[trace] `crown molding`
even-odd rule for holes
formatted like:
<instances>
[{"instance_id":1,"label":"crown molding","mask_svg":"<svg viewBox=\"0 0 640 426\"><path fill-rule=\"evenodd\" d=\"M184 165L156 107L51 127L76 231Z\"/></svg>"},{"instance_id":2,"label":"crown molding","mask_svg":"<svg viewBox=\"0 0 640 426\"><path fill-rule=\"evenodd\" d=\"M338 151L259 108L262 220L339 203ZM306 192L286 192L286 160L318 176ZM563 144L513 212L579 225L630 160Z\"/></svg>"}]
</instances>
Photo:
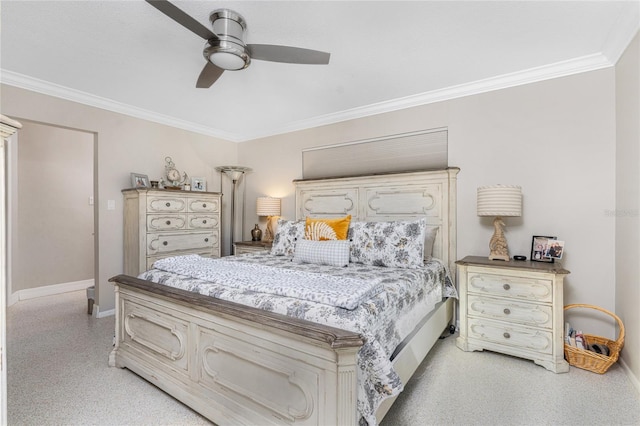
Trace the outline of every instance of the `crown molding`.
<instances>
[{"instance_id":1,"label":"crown molding","mask_svg":"<svg viewBox=\"0 0 640 426\"><path fill-rule=\"evenodd\" d=\"M502 75L469 83L400 98L312 118L313 119L298 121L274 130L268 133L245 135L244 141L277 135L370 116L399 110L488 92L542 81L610 67L615 65L602 54L593 54L548 65Z\"/></svg>"},{"instance_id":2,"label":"crown molding","mask_svg":"<svg viewBox=\"0 0 640 426\"><path fill-rule=\"evenodd\" d=\"M94 95L2 69L0 81L5 84L68 100L182 129L232 142L243 142L337 123L404 109L527 84L610 67L615 64L608 56L598 53L556 63L468 83L373 104L315 117L307 120L300 120L278 128L267 129L263 132L248 134L238 134L226 132L206 126L157 113ZM611 43L617 45L628 38L627 43L632 39L627 37L619 37ZM624 50L610 48L611 52L620 50L620 55Z\"/></svg>"},{"instance_id":3,"label":"crown molding","mask_svg":"<svg viewBox=\"0 0 640 426\"><path fill-rule=\"evenodd\" d=\"M146 120L185 130L234 142L242 141L238 135L226 132L206 126L147 110L95 95L42 80L0 68L0 82L4 84L63 99L98 108Z\"/></svg>"},{"instance_id":4,"label":"crown molding","mask_svg":"<svg viewBox=\"0 0 640 426\"><path fill-rule=\"evenodd\" d=\"M616 64L635 36L640 30L640 0L635 0L636 8L630 13L620 16L614 27L616 29L610 32L606 40L602 49L603 55L607 57L610 62Z\"/></svg>"}]
</instances>

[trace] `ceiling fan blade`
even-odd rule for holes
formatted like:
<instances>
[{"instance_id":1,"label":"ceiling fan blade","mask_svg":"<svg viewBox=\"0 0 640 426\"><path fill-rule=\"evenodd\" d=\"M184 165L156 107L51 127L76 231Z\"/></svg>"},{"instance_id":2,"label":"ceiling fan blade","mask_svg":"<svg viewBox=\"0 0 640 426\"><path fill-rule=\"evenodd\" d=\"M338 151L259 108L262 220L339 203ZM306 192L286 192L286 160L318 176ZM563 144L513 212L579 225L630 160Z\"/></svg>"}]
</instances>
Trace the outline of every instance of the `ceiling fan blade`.
<instances>
[{"instance_id":1,"label":"ceiling fan blade","mask_svg":"<svg viewBox=\"0 0 640 426\"><path fill-rule=\"evenodd\" d=\"M151 5L163 13L167 16L199 36L207 40L214 39L218 39L217 35L212 32L206 27L167 0L145 0Z\"/></svg>"},{"instance_id":2,"label":"ceiling fan blade","mask_svg":"<svg viewBox=\"0 0 640 426\"><path fill-rule=\"evenodd\" d=\"M196 85L197 88L208 88L223 74L224 70L218 67L207 61L206 65L201 72L198 78Z\"/></svg>"},{"instance_id":3,"label":"ceiling fan blade","mask_svg":"<svg viewBox=\"0 0 640 426\"><path fill-rule=\"evenodd\" d=\"M249 50L251 59L262 60L275 62L304 64L329 64L330 53L308 49L286 46L262 44L248 44L247 47Z\"/></svg>"}]
</instances>

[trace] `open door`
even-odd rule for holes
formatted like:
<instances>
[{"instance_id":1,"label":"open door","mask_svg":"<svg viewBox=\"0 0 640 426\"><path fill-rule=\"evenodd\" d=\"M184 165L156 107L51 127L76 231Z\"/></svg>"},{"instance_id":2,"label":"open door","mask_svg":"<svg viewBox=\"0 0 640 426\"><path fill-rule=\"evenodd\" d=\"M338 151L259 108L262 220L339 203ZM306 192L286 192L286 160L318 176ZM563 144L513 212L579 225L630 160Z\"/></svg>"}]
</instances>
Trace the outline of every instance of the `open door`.
<instances>
[{"instance_id":1,"label":"open door","mask_svg":"<svg viewBox=\"0 0 640 426\"><path fill-rule=\"evenodd\" d=\"M7 117L0 115L0 225L0 425L7 424L7 388L6 343L6 310L7 304L6 283L7 257L6 198L7 187L6 184L6 146L9 137L22 127L20 123Z\"/></svg>"}]
</instances>

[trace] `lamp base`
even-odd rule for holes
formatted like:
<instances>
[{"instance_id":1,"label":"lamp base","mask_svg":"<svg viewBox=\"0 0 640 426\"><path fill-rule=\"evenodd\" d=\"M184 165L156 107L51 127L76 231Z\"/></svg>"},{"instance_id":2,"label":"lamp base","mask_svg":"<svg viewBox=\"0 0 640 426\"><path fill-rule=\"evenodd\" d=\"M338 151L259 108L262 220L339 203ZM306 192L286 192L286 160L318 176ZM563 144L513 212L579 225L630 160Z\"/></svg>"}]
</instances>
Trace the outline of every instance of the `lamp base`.
<instances>
[{"instance_id":1,"label":"lamp base","mask_svg":"<svg viewBox=\"0 0 640 426\"><path fill-rule=\"evenodd\" d=\"M494 226L494 233L490 241L489 247L490 251L489 260L498 260L509 261L510 259L508 252L508 245L506 239L504 235L504 229L505 225L501 218L502 217L496 217L493 224Z\"/></svg>"},{"instance_id":2,"label":"lamp base","mask_svg":"<svg viewBox=\"0 0 640 426\"><path fill-rule=\"evenodd\" d=\"M489 260L498 260L509 261L510 259L511 258L507 255L493 254L493 253L489 255Z\"/></svg>"},{"instance_id":3,"label":"lamp base","mask_svg":"<svg viewBox=\"0 0 640 426\"><path fill-rule=\"evenodd\" d=\"M268 216L267 219L267 223L262 241L265 242L270 243L268 242L273 242L277 225L277 222L279 218L279 216Z\"/></svg>"}]
</instances>

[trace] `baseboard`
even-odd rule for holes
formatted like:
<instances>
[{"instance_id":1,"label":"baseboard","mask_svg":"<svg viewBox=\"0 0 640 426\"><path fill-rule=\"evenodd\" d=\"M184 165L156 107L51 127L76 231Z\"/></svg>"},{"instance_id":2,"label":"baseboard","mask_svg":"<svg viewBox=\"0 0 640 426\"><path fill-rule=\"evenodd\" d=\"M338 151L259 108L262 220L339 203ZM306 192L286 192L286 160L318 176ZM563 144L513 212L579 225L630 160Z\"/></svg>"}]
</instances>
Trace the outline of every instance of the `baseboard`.
<instances>
[{"instance_id":1,"label":"baseboard","mask_svg":"<svg viewBox=\"0 0 640 426\"><path fill-rule=\"evenodd\" d=\"M19 301L65 293L74 291L83 290L94 285L94 280L92 279L44 286L21 290L11 294L8 298L8 307Z\"/></svg>"},{"instance_id":2,"label":"baseboard","mask_svg":"<svg viewBox=\"0 0 640 426\"><path fill-rule=\"evenodd\" d=\"M638 393L640 394L640 381L635 375L626 363L622 358L619 358L618 361L622 366L628 377Z\"/></svg>"},{"instance_id":3,"label":"baseboard","mask_svg":"<svg viewBox=\"0 0 640 426\"><path fill-rule=\"evenodd\" d=\"M100 305L94 305L94 310L96 319L97 318L102 318L115 315L115 307L114 309L106 310L101 312L99 306Z\"/></svg>"}]
</instances>

